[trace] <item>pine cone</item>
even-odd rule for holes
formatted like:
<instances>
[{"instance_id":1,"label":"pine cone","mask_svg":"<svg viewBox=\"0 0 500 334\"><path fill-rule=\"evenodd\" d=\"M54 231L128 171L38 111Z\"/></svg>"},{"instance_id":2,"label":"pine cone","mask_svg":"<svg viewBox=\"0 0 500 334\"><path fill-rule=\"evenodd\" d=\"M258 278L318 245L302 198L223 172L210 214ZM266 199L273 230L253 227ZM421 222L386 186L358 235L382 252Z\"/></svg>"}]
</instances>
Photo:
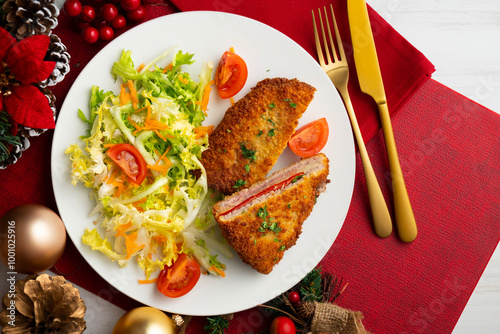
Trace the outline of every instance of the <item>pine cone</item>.
<instances>
[{"instance_id":1,"label":"pine cone","mask_svg":"<svg viewBox=\"0 0 500 334\"><path fill-rule=\"evenodd\" d=\"M81 333L85 330L86 324L84 319L86 308L84 302L80 297L79 291L70 283L66 282L62 276L50 276L46 274L40 275L30 275L23 280L15 281L15 294L10 291L2 298L3 309L0 315L0 324L3 328L2 333L8 334L35 333L70 333L74 334Z\"/></svg>"},{"instance_id":2,"label":"pine cone","mask_svg":"<svg viewBox=\"0 0 500 334\"><path fill-rule=\"evenodd\" d=\"M65 76L70 70L70 55L67 51L66 46L61 42L60 38L56 35L50 35L50 44L46 55L44 60L49 61L53 61L57 63L51 75L44 81L40 83L41 87L49 86L53 86L63 80Z\"/></svg>"},{"instance_id":3,"label":"pine cone","mask_svg":"<svg viewBox=\"0 0 500 334\"><path fill-rule=\"evenodd\" d=\"M41 134L47 131L47 129L36 129L19 124L18 127L18 134L27 138L39 136ZM53 94L51 90L45 87L38 87L47 98L49 102L49 104L53 112L54 121L56 118L56 108L55 106L56 98Z\"/></svg>"},{"instance_id":4,"label":"pine cone","mask_svg":"<svg viewBox=\"0 0 500 334\"><path fill-rule=\"evenodd\" d=\"M53 0L6 0L2 7L4 14L3 21L6 22L4 28L19 40L29 36L41 34L46 35L50 35L52 30L57 26L58 22L57 18L59 14L59 10Z\"/></svg>"},{"instance_id":5,"label":"pine cone","mask_svg":"<svg viewBox=\"0 0 500 334\"><path fill-rule=\"evenodd\" d=\"M9 165L14 164L15 164L22 154L22 152L29 148L30 144L29 139L23 136L20 136L20 143L21 144L12 146L12 148L9 155L5 160L1 161L0 162L0 170L2 169L6 169Z\"/></svg>"}]
</instances>

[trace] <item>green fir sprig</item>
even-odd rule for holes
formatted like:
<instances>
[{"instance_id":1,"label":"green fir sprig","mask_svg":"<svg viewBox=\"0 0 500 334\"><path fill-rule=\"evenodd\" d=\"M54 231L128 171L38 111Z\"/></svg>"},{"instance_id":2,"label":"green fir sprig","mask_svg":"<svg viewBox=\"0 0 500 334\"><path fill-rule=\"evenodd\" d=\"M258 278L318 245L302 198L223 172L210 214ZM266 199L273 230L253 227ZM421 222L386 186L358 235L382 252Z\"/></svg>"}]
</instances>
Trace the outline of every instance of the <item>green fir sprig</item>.
<instances>
[{"instance_id":1,"label":"green fir sprig","mask_svg":"<svg viewBox=\"0 0 500 334\"><path fill-rule=\"evenodd\" d=\"M17 135L13 135L10 131L12 125L10 122L10 117L3 109L0 113L0 162L7 160L10 155L9 145L16 146L21 144L20 139Z\"/></svg>"},{"instance_id":2,"label":"green fir sprig","mask_svg":"<svg viewBox=\"0 0 500 334\"><path fill-rule=\"evenodd\" d=\"M323 268L319 267L314 269L305 276L302 280L300 284L300 293L303 301L314 301L321 302L323 299L322 274L322 269Z\"/></svg>"},{"instance_id":3,"label":"green fir sprig","mask_svg":"<svg viewBox=\"0 0 500 334\"><path fill-rule=\"evenodd\" d=\"M208 323L204 328L205 332L209 334L223 334L228 327L229 325L229 320L224 317L219 315L220 316L207 317L207 321Z\"/></svg>"}]
</instances>

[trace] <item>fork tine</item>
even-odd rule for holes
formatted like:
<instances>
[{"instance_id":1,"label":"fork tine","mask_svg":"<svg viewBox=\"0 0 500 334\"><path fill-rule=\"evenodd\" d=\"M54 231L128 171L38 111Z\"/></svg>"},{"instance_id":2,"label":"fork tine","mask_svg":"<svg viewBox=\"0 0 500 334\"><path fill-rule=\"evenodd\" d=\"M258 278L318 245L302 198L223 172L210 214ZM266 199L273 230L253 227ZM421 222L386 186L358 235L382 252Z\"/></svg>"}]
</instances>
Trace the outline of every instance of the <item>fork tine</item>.
<instances>
[{"instance_id":1,"label":"fork tine","mask_svg":"<svg viewBox=\"0 0 500 334\"><path fill-rule=\"evenodd\" d=\"M327 58L328 63L331 63L332 61L330 54L330 50L329 49L325 31L324 27L323 20L321 13L321 11L318 7L318 10L320 22L322 32L323 42L324 47ZM330 30L328 23L328 17L329 16L325 15L325 19L328 26L328 30ZM333 49L333 53L335 53L335 49ZM326 10L325 13L326 15ZM331 39L331 34L330 37Z\"/></svg>"},{"instance_id":2,"label":"fork tine","mask_svg":"<svg viewBox=\"0 0 500 334\"><path fill-rule=\"evenodd\" d=\"M340 60L344 60L346 59L342 41L341 38L335 16L332 4L330 4L331 13L334 26L335 33L336 37ZM325 7L325 11L326 13L326 9ZM331 40L331 36L330 34L330 38ZM333 46L333 41L332 44Z\"/></svg>"},{"instance_id":3,"label":"fork tine","mask_svg":"<svg viewBox=\"0 0 500 334\"><path fill-rule=\"evenodd\" d=\"M324 7L323 7L328 34L329 39L330 43L331 53L332 54L335 61L339 61L339 57L338 57L336 49L334 40L333 40L330 26L328 16L327 10L326 6ZM332 14L332 18L334 23L334 27L336 27L335 17L334 17L333 13L333 9L331 6ZM324 36L324 42L327 43L326 38L326 36ZM335 36L338 38L338 35Z\"/></svg>"},{"instance_id":4,"label":"fork tine","mask_svg":"<svg viewBox=\"0 0 500 334\"><path fill-rule=\"evenodd\" d=\"M314 33L316 48L319 62L321 66L324 66L325 64L325 59L323 53L320 39L316 23L315 15L314 14L314 10L310 11L312 12L313 21Z\"/></svg>"}]
</instances>

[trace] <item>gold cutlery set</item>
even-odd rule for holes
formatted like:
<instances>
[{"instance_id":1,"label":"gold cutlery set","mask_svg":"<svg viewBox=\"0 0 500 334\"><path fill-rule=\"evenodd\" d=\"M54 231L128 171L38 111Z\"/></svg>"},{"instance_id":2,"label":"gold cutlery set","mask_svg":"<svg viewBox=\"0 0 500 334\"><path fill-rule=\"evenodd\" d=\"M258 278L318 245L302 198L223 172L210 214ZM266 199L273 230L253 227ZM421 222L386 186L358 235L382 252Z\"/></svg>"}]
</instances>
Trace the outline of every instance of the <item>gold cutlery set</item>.
<instances>
[{"instance_id":1,"label":"gold cutlery set","mask_svg":"<svg viewBox=\"0 0 500 334\"><path fill-rule=\"evenodd\" d=\"M354 61L361 91L371 96L377 104L388 156L393 191L395 218L399 238L405 242L411 242L417 237L417 227L406 188L398 156L381 73L365 0L347 0L348 16L354 56ZM384 198L371 164L358 124L351 102L347 87L349 76L349 69L335 17L332 4L330 9L335 38L333 38L331 26L329 22L327 8L323 7L324 19L320 8L318 10L321 32L320 36L314 13L312 11L315 41L320 65L327 74L341 95L348 113L361 158L365 175L375 233L382 238L388 237L392 232L392 221Z\"/></svg>"}]
</instances>

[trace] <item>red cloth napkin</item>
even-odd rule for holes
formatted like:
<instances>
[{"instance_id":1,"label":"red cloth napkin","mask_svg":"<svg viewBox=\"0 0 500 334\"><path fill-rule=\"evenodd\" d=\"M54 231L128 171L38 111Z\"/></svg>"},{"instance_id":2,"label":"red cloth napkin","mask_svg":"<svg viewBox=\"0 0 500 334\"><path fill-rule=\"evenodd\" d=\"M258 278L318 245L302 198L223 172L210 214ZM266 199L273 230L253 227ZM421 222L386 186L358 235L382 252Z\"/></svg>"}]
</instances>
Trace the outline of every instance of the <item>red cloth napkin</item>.
<instances>
[{"instance_id":1,"label":"red cloth napkin","mask_svg":"<svg viewBox=\"0 0 500 334\"><path fill-rule=\"evenodd\" d=\"M419 228L419 237L411 244L401 243L394 234L387 239L379 239L372 232L368 199L361 164L358 156L355 186L351 205L344 225L334 244L321 263L324 269L344 279L350 285L338 301L341 306L362 311L366 328L373 333L450 333L453 328L499 240L500 232L500 163L498 154L500 117L432 80L427 80L434 68L427 60L375 13L370 10L390 108L393 113L393 125L403 171ZM0 172L0 187L5 190L0 198L0 214L17 205L34 202L46 205L56 210L50 182L50 148L53 132L48 132L32 140L32 146L16 164ZM273 26L294 39L314 56L310 10L325 5L327 1L313 0L299 3L254 1L246 2L238 0L187 1L175 0L181 10L202 9L223 10L248 16ZM366 141L374 135L367 147L388 202L392 203L388 165L382 135L378 129L377 111L372 101L358 91L355 71L351 71L350 89ZM139 305L115 290L94 272L70 243L53 271L64 273L69 280L126 309ZM84 47L76 31L71 30L73 21L61 14L55 32L67 46L72 58L72 69L65 79L53 89L59 107L76 76L103 44ZM270 315L255 308L236 314L227 333L241 333L268 329ZM345 2L335 1L334 5L346 48L350 51ZM175 12L175 6L149 6L148 19ZM195 318L188 333L202 333L204 318Z\"/></svg>"},{"instance_id":2,"label":"red cloth napkin","mask_svg":"<svg viewBox=\"0 0 500 334\"><path fill-rule=\"evenodd\" d=\"M347 17L347 2L326 0L295 1L291 2L259 0L250 1L232 0L171 0L181 11L198 10L214 10L228 12L245 16L262 22L280 31L298 43L317 60L316 49L313 36L312 16L311 11L315 10L315 15L318 19L317 9L327 6L329 14L329 5L333 4L337 21L350 66L350 73L349 90L352 95L354 109L359 121L360 128L366 143L379 129L378 112L373 112L374 104L373 99L360 91L352 55L352 50L349 27ZM411 96L418 87L429 78L435 67L416 49L398 33L377 13L368 7L387 97L388 104L391 115L395 114L403 101Z\"/></svg>"}]
</instances>

